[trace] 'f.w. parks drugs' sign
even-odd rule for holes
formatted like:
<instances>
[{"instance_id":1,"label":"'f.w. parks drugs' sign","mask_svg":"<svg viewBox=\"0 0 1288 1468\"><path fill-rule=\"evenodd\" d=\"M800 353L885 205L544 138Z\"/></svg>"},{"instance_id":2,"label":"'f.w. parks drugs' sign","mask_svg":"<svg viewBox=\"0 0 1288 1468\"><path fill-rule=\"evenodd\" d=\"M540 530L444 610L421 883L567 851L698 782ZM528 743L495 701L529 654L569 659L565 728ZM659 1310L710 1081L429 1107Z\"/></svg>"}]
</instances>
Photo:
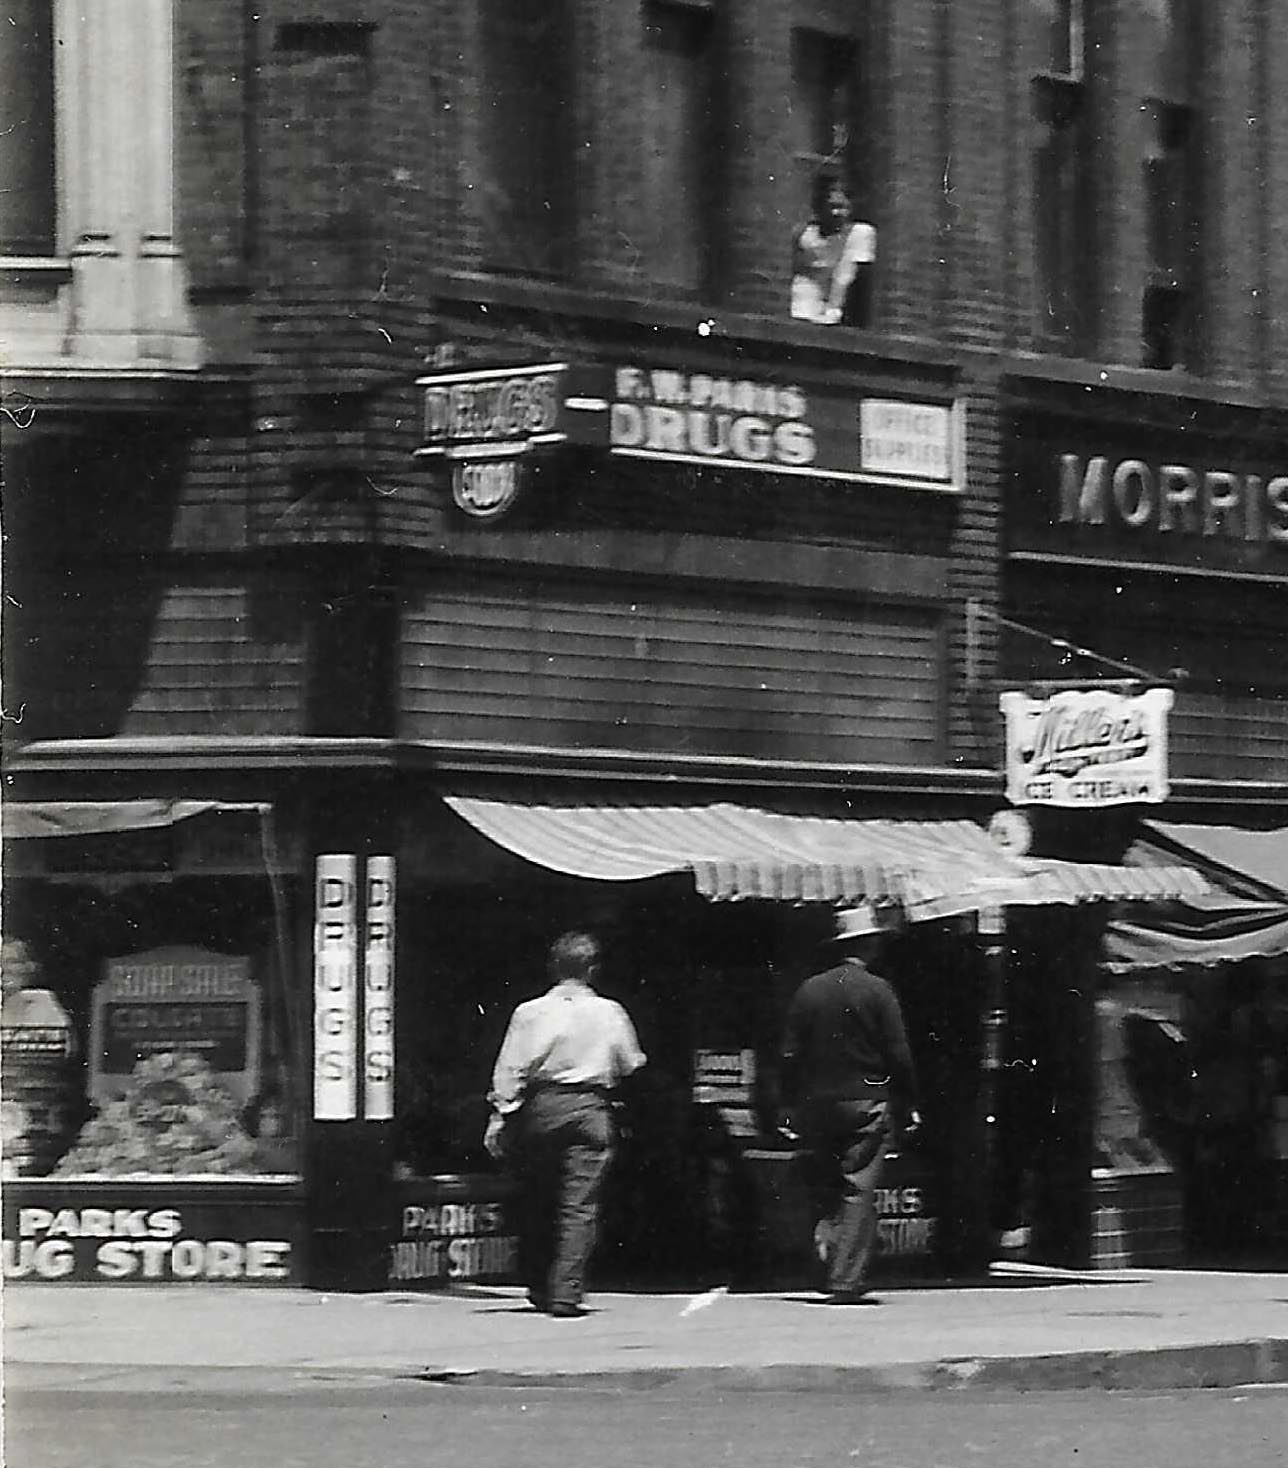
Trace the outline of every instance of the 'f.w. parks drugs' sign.
<instances>
[{"instance_id":1,"label":"'f.w. parks drugs' sign","mask_svg":"<svg viewBox=\"0 0 1288 1468\"><path fill-rule=\"evenodd\" d=\"M646 361L555 362L434 374L417 380L423 394L422 436L416 455L450 467L456 505L476 519L499 519L517 499L525 469L536 453L565 444L603 450L611 456L865 484L959 493L963 480L964 409L956 402L903 399L756 369L752 376Z\"/></svg>"},{"instance_id":2,"label":"'f.w. parks drugs' sign","mask_svg":"<svg viewBox=\"0 0 1288 1468\"><path fill-rule=\"evenodd\" d=\"M1040 699L1015 690L1001 695L1000 704L1006 725L1006 796L1013 804L1089 808L1138 803L1161 803L1168 794L1166 720L1174 697L1170 689L1155 688L1134 696L1106 690L1065 690Z\"/></svg>"}]
</instances>

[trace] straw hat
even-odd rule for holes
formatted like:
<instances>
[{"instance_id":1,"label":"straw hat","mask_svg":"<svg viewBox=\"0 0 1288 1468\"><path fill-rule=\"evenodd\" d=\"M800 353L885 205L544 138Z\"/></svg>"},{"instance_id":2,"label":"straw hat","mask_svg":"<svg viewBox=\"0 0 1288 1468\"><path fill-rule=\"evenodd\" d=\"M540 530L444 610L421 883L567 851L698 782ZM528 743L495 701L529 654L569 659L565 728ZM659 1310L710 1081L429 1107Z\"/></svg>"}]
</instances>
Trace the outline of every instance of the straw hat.
<instances>
[{"instance_id":1,"label":"straw hat","mask_svg":"<svg viewBox=\"0 0 1288 1468\"><path fill-rule=\"evenodd\" d=\"M839 910L835 916L835 931L831 941L841 943L872 935L886 934L896 930L900 924L900 914L896 907L875 908L872 904L865 903L853 908Z\"/></svg>"}]
</instances>

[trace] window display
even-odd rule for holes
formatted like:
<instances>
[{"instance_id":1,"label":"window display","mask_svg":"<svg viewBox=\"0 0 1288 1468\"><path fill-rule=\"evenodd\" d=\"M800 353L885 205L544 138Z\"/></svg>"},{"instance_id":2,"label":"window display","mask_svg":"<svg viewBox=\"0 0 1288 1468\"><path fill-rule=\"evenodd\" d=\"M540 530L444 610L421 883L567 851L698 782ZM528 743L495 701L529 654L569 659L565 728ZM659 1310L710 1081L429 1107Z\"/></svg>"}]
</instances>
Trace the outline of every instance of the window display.
<instances>
[{"instance_id":1,"label":"window display","mask_svg":"<svg viewBox=\"0 0 1288 1468\"><path fill-rule=\"evenodd\" d=\"M6 921L14 931L4 945L3 1081L4 1169L6 1178L268 1176L298 1173L301 1111L297 1101L299 1002L282 977L290 965L266 882L247 877L181 878L162 884L101 877L60 883L19 875L8 881Z\"/></svg>"}]
</instances>

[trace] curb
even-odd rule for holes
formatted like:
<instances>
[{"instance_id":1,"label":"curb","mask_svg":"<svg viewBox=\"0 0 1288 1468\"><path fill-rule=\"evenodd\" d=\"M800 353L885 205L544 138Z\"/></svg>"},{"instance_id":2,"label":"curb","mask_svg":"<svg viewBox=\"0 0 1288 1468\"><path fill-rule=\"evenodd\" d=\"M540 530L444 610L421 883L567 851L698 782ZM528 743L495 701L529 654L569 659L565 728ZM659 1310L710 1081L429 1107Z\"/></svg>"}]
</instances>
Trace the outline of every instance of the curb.
<instances>
[{"instance_id":1,"label":"curb","mask_svg":"<svg viewBox=\"0 0 1288 1468\"><path fill-rule=\"evenodd\" d=\"M863 1393L902 1391L1066 1391L1070 1390L1163 1391L1288 1383L1288 1338L1263 1339L1144 1350L1098 1351L1019 1357L974 1357L860 1366L775 1363L761 1366L671 1367L553 1372L428 1367L410 1378L431 1384L520 1388L571 1387L629 1391L675 1386L697 1391L805 1391Z\"/></svg>"}]
</instances>

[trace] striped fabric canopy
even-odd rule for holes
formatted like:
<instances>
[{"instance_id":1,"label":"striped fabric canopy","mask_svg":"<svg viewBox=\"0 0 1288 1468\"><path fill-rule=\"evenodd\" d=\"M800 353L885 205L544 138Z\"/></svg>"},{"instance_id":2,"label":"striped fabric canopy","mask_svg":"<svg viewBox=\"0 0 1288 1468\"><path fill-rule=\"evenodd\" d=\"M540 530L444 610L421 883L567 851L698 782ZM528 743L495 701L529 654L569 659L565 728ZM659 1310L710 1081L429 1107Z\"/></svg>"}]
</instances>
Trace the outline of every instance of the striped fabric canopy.
<instances>
[{"instance_id":1,"label":"striped fabric canopy","mask_svg":"<svg viewBox=\"0 0 1288 1468\"><path fill-rule=\"evenodd\" d=\"M205 813L250 813L266 811L269 807L258 804L200 800L133 799L114 801L52 801L6 802L0 810L0 821L5 839L76 837L117 834L122 832L164 828Z\"/></svg>"},{"instance_id":2,"label":"striped fabric canopy","mask_svg":"<svg viewBox=\"0 0 1288 1468\"><path fill-rule=\"evenodd\" d=\"M1200 874L1187 866L1128 867L1021 857L1003 851L978 824L967 820L930 821L878 820L791 815L728 803L694 806L599 804L538 804L448 795L447 805L492 841L534 864L572 876L598 880L635 880L688 870L699 893L710 900L763 900L836 904L897 904L912 922L1007 905L1069 904L1091 900L1147 900L1203 893L1208 885Z\"/></svg>"},{"instance_id":3,"label":"striped fabric canopy","mask_svg":"<svg viewBox=\"0 0 1288 1468\"><path fill-rule=\"evenodd\" d=\"M1142 837L1128 851L1126 861L1145 868L1188 863L1209 877L1210 891L1129 916L1121 913L1108 926L1105 942L1106 966L1117 973L1202 966L1213 968L1253 958L1269 958L1288 954L1288 827L1259 831L1226 826L1145 822Z\"/></svg>"}]
</instances>

